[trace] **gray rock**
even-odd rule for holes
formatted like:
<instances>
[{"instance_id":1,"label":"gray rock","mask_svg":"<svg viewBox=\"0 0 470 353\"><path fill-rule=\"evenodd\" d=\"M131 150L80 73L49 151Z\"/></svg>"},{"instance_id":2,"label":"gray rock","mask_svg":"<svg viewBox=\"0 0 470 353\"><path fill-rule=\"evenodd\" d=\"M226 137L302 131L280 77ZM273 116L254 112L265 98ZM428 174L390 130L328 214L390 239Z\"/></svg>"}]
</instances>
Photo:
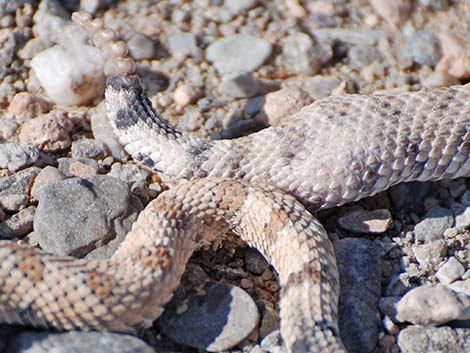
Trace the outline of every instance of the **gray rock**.
<instances>
[{"instance_id":1,"label":"gray rock","mask_svg":"<svg viewBox=\"0 0 470 353\"><path fill-rule=\"evenodd\" d=\"M448 0L419 0L419 3L423 6L427 7L432 10L444 10L448 8L449 7L449 3Z\"/></svg>"},{"instance_id":2,"label":"gray rock","mask_svg":"<svg viewBox=\"0 0 470 353\"><path fill-rule=\"evenodd\" d=\"M446 286L449 288L458 293L462 293L470 296L470 280L459 280L461 281L456 281Z\"/></svg>"},{"instance_id":3,"label":"gray rock","mask_svg":"<svg viewBox=\"0 0 470 353\"><path fill-rule=\"evenodd\" d=\"M76 175L74 171L73 165L78 162L84 165L88 166L96 172L98 171L99 167L98 163L93 159L84 157L81 157L77 158L59 158L58 161L58 167L59 171L63 173L64 175L69 177L73 176L77 176Z\"/></svg>"},{"instance_id":4,"label":"gray rock","mask_svg":"<svg viewBox=\"0 0 470 353\"><path fill-rule=\"evenodd\" d=\"M64 179L65 175L58 169L54 167L50 166L46 166L46 167L42 169L35 179L33 185L31 189L31 195L37 200L39 200L40 193L45 185L59 181Z\"/></svg>"},{"instance_id":5,"label":"gray rock","mask_svg":"<svg viewBox=\"0 0 470 353\"><path fill-rule=\"evenodd\" d=\"M262 255L255 249L249 249L245 250L244 258L246 267L248 271L254 274L259 275L263 274L269 267L268 263L266 261Z\"/></svg>"},{"instance_id":6,"label":"gray rock","mask_svg":"<svg viewBox=\"0 0 470 353\"><path fill-rule=\"evenodd\" d=\"M470 190L466 190L462 195L460 199L460 203L464 206L470 206Z\"/></svg>"},{"instance_id":7,"label":"gray rock","mask_svg":"<svg viewBox=\"0 0 470 353\"><path fill-rule=\"evenodd\" d=\"M18 129L19 125L18 123L10 119L4 118L0 118L0 142L3 142L4 140L8 140L16 131Z\"/></svg>"},{"instance_id":8,"label":"gray rock","mask_svg":"<svg viewBox=\"0 0 470 353\"><path fill-rule=\"evenodd\" d=\"M332 57L332 52L331 48L325 47L313 40L307 33L296 32L281 41L280 45L282 49L282 53L279 58L280 64L288 73L295 74L313 75L319 72L324 64Z\"/></svg>"},{"instance_id":9,"label":"gray rock","mask_svg":"<svg viewBox=\"0 0 470 353\"><path fill-rule=\"evenodd\" d=\"M451 205L451 207L454 215L455 221L454 227L457 228L462 228L466 227L470 225L470 207L457 203L455 203Z\"/></svg>"},{"instance_id":10,"label":"gray rock","mask_svg":"<svg viewBox=\"0 0 470 353\"><path fill-rule=\"evenodd\" d=\"M2 143L0 146L0 168L6 168L12 171L16 171L22 169L35 163L40 159L40 153L37 147L32 145L13 143Z\"/></svg>"},{"instance_id":11,"label":"gray rock","mask_svg":"<svg viewBox=\"0 0 470 353\"><path fill-rule=\"evenodd\" d=\"M349 351L358 352L372 352L377 344L381 324L377 304L381 295L381 270L380 257L374 243L365 239L348 238L339 240L334 243L340 277L341 290L339 304L339 325L342 340Z\"/></svg>"},{"instance_id":12,"label":"gray rock","mask_svg":"<svg viewBox=\"0 0 470 353\"><path fill-rule=\"evenodd\" d=\"M155 57L155 50L153 41L144 35L139 33L132 36L127 42L131 56L136 60L142 60L151 59Z\"/></svg>"},{"instance_id":13,"label":"gray rock","mask_svg":"<svg viewBox=\"0 0 470 353\"><path fill-rule=\"evenodd\" d=\"M380 62L382 59L381 53L377 47L368 45L356 45L349 49L348 54L349 59L351 67L358 69L360 69L375 62Z\"/></svg>"},{"instance_id":14,"label":"gray rock","mask_svg":"<svg viewBox=\"0 0 470 353\"><path fill-rule=\"evenodd\" d=\"M390 211L385 209L372 210L374 211L360 210L350 212L338 218L339 225L344 229L352 232L366 234L373 234L382 233L386 231L392 223Z\"/></svg>"},{"instance_id":15,"label":"gray rock","mask_svg":"<svg viewBox=\"0 0 470 353\"><path fill-rule=\"evenodd\" d=\"M429 210L420 222L416 225L414 229L415 237L416 241L421 242L428 242L442 238L444 231L449 228L453 226L454 222L453 214L452 210L442 208L438 206L434 206Z\"/></svg>"},{"instance_id":16,"label":"gray rock","mask_svg":"<svg viewBox=\"0 0 470 353\"><path fill-rule=\"evenodd\" d=\"M34 179L40 171L40 168L34 167L29 168L7 177L0 178L0 207L9 211L18 211L26 206L29 201L29 191Z\"/></svg>"},{"instance_id":17,"label":"gray rock","mask_svg":"<svg viewBox=\"0 0 470 353\"><path fill-rule=\"evenodd\" d=\"M246 98L255 96L259 91L261 87L257 80L253 77L251 73L241 73L243 74L228 75L224 76L222 80L221 93L234 98Z\"/></svg>"},{"instance_id":18,"label":"gray rock","mask_svg":"<svg viewBox=\"0 0 470 353\"><path fill-rule=\"evenodd\" d=\"M23 236L27 234L33 230L33 221L36 208L35 206L30 206L22 210L8 218L0 222L0 237L9 237L7 238L15 237L19 237Z\"/></svg>"},{"instance_id":19,"label":"gray rock","mask_svg":"<svg viewBox=\"0 0 470 353\"><path fill-rule=\"evenodd\" d=\"M19 9L29 2L29 4L33 4L36 2L33 0L19 0L11 1L5 0L7 1L0 1L0 17L3 17L9 14L13 14Z\"/></svg>"},{"instance_id":20,"label":"gray rock","mask_svg":"<svg viewBox=\"0 0 470 353\"><path fill-rule=\"evenodd\" d=\"M430 31L426 30L422 30L415 33L411 36L407 38L405 45L405 50L408 56L412 58L415 63L422 65L435 66L441 57L440 42L438 38Z\"/></svg>"},{"instance_id":21,"label":"gray rock","mask_svg":"<svg viewBox=\"0 0 470 353\"><path fill-rule=\"evenodd\" d=\"M183 301L187 310L181 313L181 308L178 315L176 308L172 305L180 306L176 303L167 307L162 317L159 321L159 326L165 335L179 343L195 347L212 352L227 350L237 344L250 334L258 323L259 315L256 305L248 294L240 288L221 283L213 283L204 287L205 295L193 295Z\"/></svg>"},{"instance_id":22,"label":"gray rock","mask_svg":"<svg viewBox=\"0 0 470 353\"><path fill-rule=\"evenodd\" d=\"M238 14L242 12L246 11L256 6L258 2L257 0L246 0L242 1L238 0L224 0L223 5L227 8L230 13L234 14Z\"/></svg>"},{"instance_id":23,"label":"gray rock","mask_svg":"<svg viewBox=\"0 0 470 353\"><path fill-rule=\"evenodd\" d=\"M116 333L98 332L82 332L74 331L62 333L34 332L24 332L13 338L6 353L100 353L105 352L114 353L154 353L155 351L143 341L134 336Z\"/></svg>"},{"instance_id":24,"label":"gray rock","mask_svg":"<svg viewBox=\"0 0 470 353\"><path fill-rule=\"evenodd\" d=\"M463 265L454 257L450 257L445 264L441 266L441 268L437 271L436 276L441 283L446 285L451 283L455 281L460 278L465 273L465 269Z\"/></svg>"},{"instance_id":25,"label":"gray rock","mask_svg":"<svg viewBox=\"0 0 470 353\"><path fill-rule=\"evenodd\" d=\"M197 45L197 43L195 35L191 33L179 33L177 34L173 34L168 37L167 42L168 48L170 52L173 56L181 57L194 56L199 56L200 50Z\"/></svg>"},{"instance_id":26,"label":"gray rock","mask_svg":"<svg viewBox=\"0 0 470 353\"><path fill-rule=\"evenodd\" d=\"M340 80L329 77L319 76L321 75L316 75L316 76L303 79L298 85L304 90L315 100L324 98L328 96L341 84Z\"/></svg>"},{"instance_id":27,"label":"gray rock","mask_svg":"<svg viewBox=\"0 0 470 353\"><path fill-rule=\"evenodd\" d=\"M414 182L410 182L408 183L402 183L395 186L388 190L388 193L393 205L396 210L408 213L411 212L419 213L423 212L423 201L425 197L428 193L430 189L430 183Z\"/></svg>"},{"instance_id":28,"label":"gray rock","mask_svg":"<svg viewBox=\"0 0 470 353\"><path fill-rule=\"evenodd\" d=\"M34 228L38 238L41 248L49 252L60 255L67 255L84 256L93 249L99 248L87 257L107 257L111 255L125 236L142 208L140 200L129 192L127 185L123 182L113 177L98 175L87 179L73 178L64 180L45 186L41 193L34 223Z\"/></svg>"},{"instance_id":29,"label":"gray rock","mask_svg":"<svg viewBox=\"0 0 470 353\"><path fill-rule=\"evenodd\" d=\"M455 353L470 352L470 329L461 328L439 327L422 327L412 326L402 330L398 337L398 345L402 353L420 353L424 352L433 353L438 353L442 352L449 353Z\"/></svg>"},{"instance_id":30,"label":"gray rock","mask_svg":"<svg viewBox=\"0 0 470 353\"><path fill-rule=\"evenodd\" d=\"M399 301L400 301L401 297L397 296L392 296L394 297L382 297L378 303L380 311L386 316L388 317L395 322L399 322L396 318L397 311L396 306Z\"/></svg>"},{"instance_id":31,"label":"gray rock","mask_svg":"<svg viewBox=\"0 0 470 353\"><path fill-rule=\"evenodd\" d=\"M396 307L397 312L396 319L400 322L409 322L421 325L440 325L455 320L466 320L470 319L470 296L462 293L457 293L442 285L438 285L433 287L427 286L423 286L415 288L408 292L398 303Z\"/></svg>"},{"instance_id":32,"label":"gray rock","mask_svg":"<svg viewBox=\"0 0 470 353\"><path fill-rule=\"evenodd\" d=\"M101 159L108 155L104 143L100 140L83 138L79 140L72 142L72 146L71 148L72 154L72 158L84 158Z\"/></svg>"},{"instance_id":33,"label":"gray rock","mask_svg":"<svg viewBox=\"0 0 470 353\"><path fill-rule=\"evenodd\" d=\"M238 34L217 40L206 49L206 56L209 61L213 62L217 70L222 74L252 72L262 65L271 55L272 47L268 41L245 34Z\"/></svg>"},{"instance_id":34,"label":"gray rock","mask_svg":"<svg viewBox=\"0 0 470 353\"><path fill-rule=\"evenodd\" d=\"M420 265L424 270L430 270L432 269L443 260L447 250L446 244L444 240L440 239L429 242L425 244L417 244L412 247L412 250L416 259Z\"/></svg>"},{"instance_id":35,"label":"gray rock","mask_svg":"<svg viewBox=\"0 0 470 353\"><path fill-rule=\"evenodd\" d=\"M286 351L285 347L284 347L282 338L279 330L275 330L277 331L274 331L268 335L262 340L260 345L262 349L263 349L271 353L281 353Z\"/></svg>"},{"instance_id":36,"label":"gray rock","mask_svg":"<svg viewBox=\"0 0 470 353\"><path fill-rule=\"evenodd\" d=\"M111 167L111 171L107 174L126 182L132 191L138 188L143 188L146 186L146 182L149 175L149 172L146 170L138 167L137 165L130 163L123 164L116 162Z\"/></svg>"},{"instance_id":37,"label":"gray rock","mask_svg":"<svg viewBox=\"0 0 470 353\"><path fill-rule=\"evenodd\" d=\"M269 305L264 304L261 309L262 317L261 323L259 329L259 336L262 338L279 329L279 319L277 311Z\"/></svg>"}]
</instances>

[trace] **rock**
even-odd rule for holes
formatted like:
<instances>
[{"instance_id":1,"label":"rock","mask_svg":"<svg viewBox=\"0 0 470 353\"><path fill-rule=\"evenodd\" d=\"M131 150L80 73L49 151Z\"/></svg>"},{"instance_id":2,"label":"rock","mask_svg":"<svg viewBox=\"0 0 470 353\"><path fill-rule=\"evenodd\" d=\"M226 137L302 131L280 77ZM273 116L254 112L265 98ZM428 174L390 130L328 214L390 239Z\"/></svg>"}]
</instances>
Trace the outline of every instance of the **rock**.
<instances>
[{"instance_id":1,"label":"rock","mask_svg":"<svg viewBox=\"0 0 470 353\"><path fill-rule=\"evenodd\" d=\"M313 100L318 100L326 97L332 94L340 85L341 81L334 78L321 76L322 75L315 75L317 76L304 78L296 84L307 92L309 96L313 98Z\"/></svg>"},{"instance_id":2,"label":"rock","mask_svg":"<svg viewBox=\"0 0 470 353\"><path fill-rule=\"evenodd\" d=\"M79 140L72 142L72 149L71 147L72 154L72 158L83 158L102 159L107 156L107 152L104 143L100 140L83 138Z\"/></svg>"},{"instance_id":3,"label":"rock","mask_svg":"<svg viewBox=\"0 0 470 353\"><path fill-rule=\"evenodd\" d=\"M222 283L213 283L205 286L204 295L193 295L183 300L186 311L182 312L180 303L168 306L159 322L159 326L163 333L176 342L205 350L211 352L216 352L226 350L236 345L251 333L258 323L259 315L256 305L248 294L240 288ZM175 305L180 306L177 310Z\"/></svg>"},{"instance_id":4,"label":"rock","mask_svg":"<svg viewBox=\"0 0 470 353\"><path fill-rule=\"evenodd\" d=\"M429 9L438 11L447 9L449 5L449 4L448 0L419 0L419 3L423 6L428 7Z\"/></svg>"},{"instance_id":5,"label":"rock","mask_svg":"<svg viewBox=\"0 0 470 353\"><path fill-rule=\"evenodd\" d=\"M289 86L277 91L269 93L264 97L265 99L261 114L256 119L266 125L277 125L281 120L298 111L305 106L309 105L314 100L304 90L296 86Z\"/></svg>"},{"instance_id":6,"label":"rock","mask_svg":"<svg viewBox=\"0 0 470 353\"><path fill-rule=\"evenodd\" d=\"M80 10L83 11L87 12L91 14L95 14L98 10L103 8L113 3L113 0L80 0Z\"/></svg>"},{"instance_id":7,"label":"rock","mask_svg":"<svg viewBox=\"0 0 470 353\"><path fill-rule=\"evenodd\" d=\"M435 71L430 75L422 79L422 82L421 80L423 86L431 88L446 87L454 85L460 85L460 80L444 71Z\"/></svg>"},{"instance_id":8,"label":"rock","mask_svg":"<svg viewBox=\"0 0 470 353\"><path fill-rule=\"evenodd\" d=\"M31 66L37 78L49 97L54 103L64 105L80 105L86 103L102 94L104 90L105 80L103 72L104 62L97 48L86 45L80 45L76 44L66 48L57 45L41 52L34 57L31 61Z\"/></svg>"},{"instance_id":9,"label":"rock","mask_svg":"<svg viewBox=\"0 0 470 353\"><path fill-rule=\"evenodd\" d=\"M179 33L173 34L168 36L167 42L168 48L172 56L177 57L199 57L201 52L197 45L197 41L195 35L191 33Z\"/></svg>"},{"instance_id":10,"label":"rock","mask_svg":"<svg viewBox=\"0 0 470 353\"><path fill-rule=\"evenodd\" d=\"M465 272L465 269L461 263L454 257L450 257L445 264L443 264L437 272L436 276L442 284L447 285L455 281L461 277Z\"/></svg>"},{"instance_id":11,"label":"rock","mask_svg":"<svg viewBox=\"0 0 470 353\"><path fill-rule=\"evenodd\" d=\"M389 297L382 297L379 302L378 305L380 310L384 315L388 317L394 322L400 322L396 319L397 311L396 307L397 303L401 300L401 297L397 296L393 296Z\"/></svg>"},{"instance_id":12,"label":"rock","mask_svg":"<svg viewBox=\"0 0 470 353\"><path fill-rule=\"evenodd\" d=\"M103 142L109 150L114 158L119 159L124 158L126 154L122 147L119 143L116 135L113 130L108 127L110 127L110 123L107 115L104 100L95 108L93 108L88 111L92 131L95 139L103 141Z\"/></svg>"},{"instance_id":13,"label":"rock","mask_svg":"<svg viewBox=\"0 0 470 353\"><path fill-rule=\"evenodd\" d=\"M404 23L408 20L412 8L412 4L410 0L369 0L369 1L373 8L390 26L396 30L399 30Z\"/></svg>"},{"instance_id":14,"label":"rock","mask_svg":"<svg viewBox=\"0 0 470 353\"><path fill-rule=\"evenodd\" d=\"M348 53L348 57L350 62L350 66L356 69L361 69L368 65L373 64L382 60L382 56L379 49L373 46L368 45L364 44L360 44L354 46L349 49Z\"/></svg>"},{"instance_id":15,"label":"rock","mask_svg":"<svg viewBox=\"0 0 470 353\"><path fill-rule=\"evenodd\" d=\"M433 287L427 286L423 286L415 288L408 292L398 303L396 307L397 311L396 319L402 322L410 322L414 324L425 325L440 325L455 320L466 320L470 319L470 296L452 291L452 290L442 285L438 285Z\"/></svg>"},{"instance_id":16,"label":"rock","mask_svg":"<svg viewBox=\"0 0 470 353\"><path fill-rule=\"evenodd\" d=\"M213 63L217 70L222 74L234 74L246 72L252 72L262 65L271 55L272 47L268 41L245 34L239 34L227 37L214 41L206 50L206 58Z\"/></svg>"},{"instance_id":17,"label":"rock","mask_svg":"<svg viewBox=\"0 0 470 353\"><path fill-rule=\"evenodd\" d=\"M262 338L279 329L279 319L277 311L269 305L264 304L261 309L262 313L262 317L261 322L259 329L259 336Z\"/></svg>"},{"instance_id":18,"label":"rock","mask_svg":"<svg viewBox=\"0 0 470 353\"><path fill-rule=\"evenodd\" d=\"M31 167L7 177L0 178L0 207L8 211L16 212L28 205L29 199L29 192L34 179L40 171L40 168L35 167Z\"/></svg>"},{"instance_id":19,"label":"rock","mask_svg":"<svg viewBox=\"0 0 470 353\"><path fill-rule=\"evenodd\" d=\"M32 119L36 117L41 114L49 112L51 108L51 104L43 99L36 96L30 93L26 92L20 92L15 95L8 108L8 111L13 114L16 119L21 122Z\"/></svg>"},{"instance_id":20,"label":"rock","mask_svg":"<svg viewBox=\"0 0 470 353\"><path fill-rule=\"evenodd\" d=\"M244 255L244 259L246 267L247 270L252 273L256 275L260 275L264 273L268 268L269 270L269 265L264 258L256 249L252 249L250 248L245 251Z\"/></svg>"},{"instance_id":21,"label":"rock","mask_svg":"<svg viewBox=\"0 0 470 353\"><path fill-rule=\"evenodd\" d=\"M99 168L98 163L94 159L88 158L58 158L58 169L64 174L69 177L74 176L79 176L85 178L89 176L96 175Z\"/></svg>"},{"instance_id":22,"label":"rock","mask_svg":"<svg viewBox=\"0 0 470 353\"><path fill-rule=\"evenodd\" d=\"M27 121L22 125L19 137L21 143L36 145L41 150L48 152L53 152L70 147L71 141L69 134L80 119L63 111L55 110L45 115L42 115L38 118Z\"/></svg>"},{"instance_id":23,"label":"rock","mask_svg":"<svg viewBox=\"0 0 470 353\"><path fill-rule=\"evenodd\" d=\"M230 13L236 15L244 12L251 9L257 5L258 1L259 0L246 0L242 1L236 0L226 0L223 2L223 6L227 8Z\"/></svg>"},{"instance_id":24,"label":"rock","mask_svg":"<svg viewBox=\"0 0 470 353\"><path fill-rule=\"evenodd\" d=\"M310 76L319 72L324 64L333 57L331 48L325 47L312 39L308 34L300 32L294 32L280 42L282 53L278 58L280 66L285 70L287 74L302 74Z\"/></svg>"},{"instance_id":25,"label":"rock","mask_svg":"<svg viewBox=\"0 0 470 353\"><path fill-rule=\"evenodd\" d=\"M29 233L33 230L33 221L36 208L35 206L31 206L21 210L17 213L10 217L0 222L0 237L6 237L10 238L15 237L21 237Z\"/></svg>"},{"instance_id":26,"label":"rock","mask_svg":"<svg viewBox=\"0 0 470 353\"><path fill-rule=\"evenodd\" d=\"M125 183L113 177L98 175L87 179L73 178L60 181L46 185L40 194L38 206L34 223L34 229L37 234L41 248L48 252L61 255L85 256L91 249L100 248L92 252L88 257L109 257L124 238L143 206L138 198L130 193Z\"/></svg>"},{"instance_id":27,"label":"rock","mask_svg":"<svg viewBox=\"0 0 470 353\"><path fill-rule=\"evenodd\" d=\"M41 191L47 185L64 179L65 175L61 171L54 167L50 166L46 166L46 167L42 169L35 179L33 185L31 189L31 195L37 200L39 200L39 196Z\"/></svg>"},{"instance_id":28,"label":"rock","mask_svg":"<svg viewBox=\"0 0 470 353\"><path fill-rule=\"evenodd\" d=\"M150 173L146 170L138 167L137 165L130 163L123 164L119 163L113 163L110 170L109 175L119 179L127 183L127 184L131 190L138 188L144 188L147 183L147 179Z\"/></svg>"},{"instance_id":29,"label":"rock","mask_svg":"<svg viewBox=\"0 0 470 353\"><path fill-rule=\"evenodd\" d=\"M186 84L178 86L175 90L173 94L174 101L178 109L182 109L188 105L195 102L199 98L201 97L201 90L196 87Z\"/></svg>"},{"instance_id":30,"label":"rock","mask_svg":"<svg viewBox=\"0 0 470 353\"><path fill-rule=\"evenodd\" d=\"M415 240L419 242L428 242L442 238L444 231L449 228L453 226L454 222L453 213L451 210L439 207L440 206L434 206L427 212L423 218L419 223L415 225L414 231L415 235Z\"/></svg>"},{"instance_id":31,"label":"rock","mask_svg":"<svg viewBox=\"0 0 470 353\"><path fill-rule=\"evenodd\" d=\"M29 60L41 52L45 50L49 47L50 43L49 41L42 38L31 38L25 45L25 46L18 51L18 55L21 59L25 60Z\"/></svg>"},{"instance_id":32,"label":"rock","mask_svg":"<svg viewBox=\"0 0 470 353\"><path fill-rule=\"evenodd\" d=\"M6 118L0 118L0 142L2 142L8 140L15 133L19 126L18 123L10 119Z\"/></svg>"},{"instance_id":33,"label":"rock","mask_svg":"<svg viewBox=\"0 0 470 353\"><path fill-rule=\"evenodd\" d=\"M7 353L100 353L105 352L114 353L155 353L154 349L138 338L134 336L116 333L102 332L85 332L73 331L61 333L37 332L27 331L21 333L12 339Z\"/></svg>"},{"instance_id":34,"label":"rock","mask_svg":"<svg viewBox=\"0 0 470 353\"><path fill-rule=\"evenodd\" d=\"M441 262L447 251L447 247L443 239L439 239L423 244L417 244L412 247L413 252L416 259L420 265L424 270L430 270L434 268L438 264Z\"/></svg>"},{"instance_id":35,"label":"rock","mask_svg":"<svg viewBox=\"0 0 470 353\"><path fill-rule=\"evenodd\" d=\"M40 153L37 147L31 145L12 143L2 143L0 146L0 168L6 168L11 171L16 171L22 169L35 163L40 159Z\"/></svg>"},{"instance_id":36,"label":"rock","mask_svg":"<svg viewBox=\"0 0 470 353\"><path fill-rule=\"evenodd\" d=\"M284 346L282 338L279 330L276 330L271 333L264 338L261 342L260 347L261 345L261 348L270 353L281 353L286 352L286 348Z\"/></svg>"},{"instance_id":37,"label":"rock","mask_svg":"<svg viewBox=\"0 0 470 353\"><path fill-rule=\"evenodd\" d=\"M132 36L127 42L131 56L136 60L144 60L151 59L155 57L155 51L154 44L151 39L142 34L138 33Z\"/></svg>"},{"instance_id":38,"label":"rock","mask_svg":"<svg viewBox=\"0 0 470 353\"><path fill-rule=\"evenodd\" d=\"M338 218L338 223L343 229L357 233L366 234L376 234L385 232L389 228L392 223L390 211L385 209L372 210L374 211L361 210L350 212Z\"/></svg>"},{"instance_id":39,"label":"rock","mask_svg":"<svg viewBox=\"0 0 470 353\"><path fill-rule=\"evenodd\" d=\"M251 73L241 73L243 74L228 75L224 76L222 80L222 84L220 90L223 94L233 98L247 98L255 96L259 91L261 87L257 80L253 77Z\"/></svg>"},{"instance_id":40,"label":"rock","mask_svg":"<svg viewBox=\"0 0 470 353\"><path fill-rule=\"evenodd\" d=\"M441 57L440 42L438 38L434 34L434 33L428 30L421 30L408 37L405 43L405 51L408 56L412 58L413 62L414 62L420 65L427 65L433 67L437 64Z\"/></svg>"},{"instance_id":41,"label":"rock","mask_svg":"<svg viewBox=\"0 0 470 353\"><path fill-rule=\"evenodd\" d=\"M372 352L375 348L378 339L381 323L378 312L377 304L381 296L381 270L380 257L375 246L371 241L365 239L345 238L334 243L340 277L340 285L341 289L339 303L339 326L342 340L349 351L358 352Z\"/></svg>"},{"instance_id":42,"label":"rock","mask_svg":"<svg viewBox=\"0 0 470 353\"><path fill-rule=\"evenodd\" d=\"M467 48L469 47L470 41L464 33L443 33L439 35L443 55L436 67L435 71L443 71L451 75L460 79L464 79L470 77L470 62Z\"/></svg>"},{"instance_id":43,"label":"rock","mask_svg":"<svg viewBox=\"0 0 470 353\"><path fill-rule=\"evenodd\" d=\"M398 346L402 353L442 352L451 353L470 352L470 329L461 328L439 327L427 327L411 326L402 330L398 336Z\"/></svg>"}]
</instances>

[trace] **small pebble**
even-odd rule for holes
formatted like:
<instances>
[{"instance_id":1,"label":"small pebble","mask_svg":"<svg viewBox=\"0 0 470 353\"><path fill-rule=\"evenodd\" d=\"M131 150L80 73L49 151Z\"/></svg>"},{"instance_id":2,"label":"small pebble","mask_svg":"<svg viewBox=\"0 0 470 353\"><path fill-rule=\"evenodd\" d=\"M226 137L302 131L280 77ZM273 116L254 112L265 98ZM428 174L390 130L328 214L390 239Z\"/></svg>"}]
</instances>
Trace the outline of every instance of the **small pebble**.
<instances>
[{"instance_id":1,"label":"small pebble","mask_svg":"<svg viewBox=\"0 0 470 353\"><path fill-rule=\"evenodd\" d=\"M34 164L39 161L40 157L40 153L37 147L30 145L26 144L8 143L0 143L0 168L6 168L11 171L16 171L24 168Z\"/></svg>"},{"instance_id":2,"label":"small pebble","mask_svg":"<svg viewBox=\"0 0 470 353\"><path fill-rule=\"evenodd\" d=\"M385 232L389 228L392 223L391 215L389 210L383 209L379 209L371 211L362 210L354 211L341 216L338 220L339 225L344 229L357 233L368 234L376 234Z\"/></svg>"},{"instance_id":3,"label":"small pebble","mask_svg":"<svg viewBox=\"0 0 470 353\"><path fill-rule=\"evenodd\" d=\"M233 98L247 98L255 96L259 91L261 87L257 80L249 73L245 73L241 74L229 75L224 76L222 80L222 84L220 89L221 93Z\"/></svg>"},{"instance_id":4,"label":"small pebble","mask_svg":"<svg viewBox=\"0 0 470 353\"><path fill-rule=\"evenodd\" d=\"M178 313L171 307L166 309L159 323L160 329L169 337L176 342L212 352L217 352L229 349L240 342L251 333L258 323L259 315L256 305L248 294L240 288L223 283L213 283L205 286L205 295L193 295L184 299L185 303L185 311Z\"/></svg>"},{"instance_id":5,"label":"small pebble","mask_svg":"<svg viewBox=\"0 0 470 353\"><path fill-rule=\"evenodd\" d=\"M408 292L398 303L396 307L397 311L396 319L402 322L409 322L421 325L441 325L453 320L466 320L470 319L470 313L468 309L470 305L470 296L457 293L449 289L442 285L438 285L433 287L427 286L423 286L415 288Z\"/></svg>"},{"instance_id":6,"label":"small pebble","mask_svg":"<svg viewBox=\"0 0 470 353\"><path fill-rule=\"evenodd\" d=\"M155 57L155 51L154 44L151 39L142 34L138 33L132 36L127 42L131 56L136 60L142 60L151 59Z\"/></svg>"},{"instance_id":7,"label":"small pebble","mask_svg":"<svg viewBox=\"0 0 470 353\"><path fill-rule=\"evenodd\" d=\"M46 167L42 169L35 179L33 185L31 189L31 195L37 200L39 200L39 197L42 190L46 185L65 179L65 175L58 169L54 167L50 166L46 166Z\"/></svg>"},{"instance_id":8,"label":"small pebble","mask_svg":"<svg viewBox=\"0 0 470 353\"><path fill-rule=\"evenodd\" d=\"M8 211L17 212L28 205L31 185L33 184L34 179L39 173L41 169L36 167L31 167L13 174L13 175L0 178L0 207Z\"/></svg>"},{"instance_id":9,"label":"small pebble","mask_svg":"<svg viewBox=\"0 0 470 353\"><path fill-rule=\"evenodd\" d=\"M448 228L452 227L454 223L453 211L437 206L430 209L419 223L415 225L414 232L416 241L421 242L427 242L438 239L442 238L444 231Z\"/></svg>"},{"instance_id":10,"label":"small pebble","mask_svg":"<svg viewBox=\"0 0 470 353\"><path fill-rule=\"evenodd\" d=\"M441 283L447 285L455 281L460 278L465 273L465 269L461 263L454 257L450 257L445 264L441 266L439 270L437 271L436 276Z\"/></svg>"},{"instance_id":11,"label":"small pebble","mask_svg":"<svg viewBox=\"0 0 470 353\"><path fill-rule=\"evenodd\" d=\"M311 103L314 100L304 90L296 86L289 86L277 91L269 93L264 97L264 103L261 114L257 115L257 120L263 124L272 126L278 124L283 118L287 118L291 114L295 113L305 106Z\"/></svg>"},{"instance_id":12,"label":"small pebble","mask_svg":"<svg viewBox=\"0 0 470 353\"><path fill-rule=\"evenodd\" d=\"M218 40L211 44L206 50L206 56L208 60L212 62L218 71L222 74L234 74L246 72L251 72L255 70L259 67L268 59L271 54L272 48L271 43L263 39L244 34L237 34L237 35L226 37Z\"/></svg>"},{"instance_id":13,"label":"small pebble","mask_svg":"<svg viewBox=\"0 0 470 353\"><path fill-rule=\"evenodd\" d=\"M20 122L26 121L34 118L41 114L46 113L51 109L51 104L43 99L36 96L30 93L26 92L16 93L7 110Z\"/></svg>"},{"instance_id":14,"label":"small pebble","mask_svg":"<svg viewBox=\"0 0 470 353\"><path fill-rule=\"evenodd\" d=\"M33 221L36 208L35 206L30 206L21 210L17 213L6 219L0 222L0 236L12 238L13 237L21 237L27 234L33 230Z\"/></svg>"},{"instance_id":15,"label":"small pebble","mask_svg":"<svg viewBox=\"0 0 470 353\"><path fill-rule=\"evenodd\" d=\"M436 327L430 327L410 326L403 329L398 336L397 344L402 353L444 352L453 353L470 352L470 329L466 328Z\"/></svg>"}]
</instances>

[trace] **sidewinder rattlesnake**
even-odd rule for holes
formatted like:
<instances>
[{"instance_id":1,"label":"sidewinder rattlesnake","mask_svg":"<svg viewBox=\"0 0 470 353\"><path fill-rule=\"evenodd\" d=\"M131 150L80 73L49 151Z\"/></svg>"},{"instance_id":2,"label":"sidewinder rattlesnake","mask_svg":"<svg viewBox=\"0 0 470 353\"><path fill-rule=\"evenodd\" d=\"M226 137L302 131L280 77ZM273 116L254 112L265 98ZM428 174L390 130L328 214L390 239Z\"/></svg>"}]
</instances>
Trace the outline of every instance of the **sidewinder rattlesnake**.
<instances>
[{"instance_id":1,"label":"sidewinder rattlesnake","mask_svg":"<svg viewBox=\"0 0 470 353\"><path fill-rule=\"evenodd\" d=\"M211 231L211 225L231 229L250 245L259 249L278 272L281 286L280 313L282 334L289 352L346 352L339 336L337 320L338 275L332 246L323 227L301 204L308 205L317 210L340 205L375 194L401 182L434 180L470 176L470 85L391 95L340 95L317 101L279 124L248 136L232 140L207 141L183 134L167 124L152 107L135 73L135 63L127 54L127 44L116 40L115 32L104 27L103 21L82 13L75 13L72 18L87 31L106 59L105 72L107 76L106 101L110 121L126 150L145 167L162 175L168 183L178 186L160 194L140 215L126 239L111 259L90 261L50 255L31 247L6 241L0 241L0 315L3 320L62 330L108 330L134 333L149 326L159 316L179 281L188 259L197 245L220 236Z\"/></svg>"}]
</instances>

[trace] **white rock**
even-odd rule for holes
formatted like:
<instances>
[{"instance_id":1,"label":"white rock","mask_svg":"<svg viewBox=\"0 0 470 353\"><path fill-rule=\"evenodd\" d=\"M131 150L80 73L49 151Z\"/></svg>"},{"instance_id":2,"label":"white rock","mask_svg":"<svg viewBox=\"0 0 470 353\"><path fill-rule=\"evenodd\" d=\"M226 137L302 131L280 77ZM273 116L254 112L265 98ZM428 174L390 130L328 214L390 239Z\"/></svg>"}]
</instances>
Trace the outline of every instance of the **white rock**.
<instances>
[{"instance_id":1,"label":"white rock","mask_svg":"<svg viewBox=\"0 0 470 353\"><path fill-rule=\"evenodd\" d=\"M69 105L78 105L86 102L100 95L104 91L105 80L103 69L104 62L100 54L98 49L87 45L80 45L66 48L56 45L36 55L31 61L31 65L37 78L48 95L56 104Z\"/></svg>"}]
</instances>

